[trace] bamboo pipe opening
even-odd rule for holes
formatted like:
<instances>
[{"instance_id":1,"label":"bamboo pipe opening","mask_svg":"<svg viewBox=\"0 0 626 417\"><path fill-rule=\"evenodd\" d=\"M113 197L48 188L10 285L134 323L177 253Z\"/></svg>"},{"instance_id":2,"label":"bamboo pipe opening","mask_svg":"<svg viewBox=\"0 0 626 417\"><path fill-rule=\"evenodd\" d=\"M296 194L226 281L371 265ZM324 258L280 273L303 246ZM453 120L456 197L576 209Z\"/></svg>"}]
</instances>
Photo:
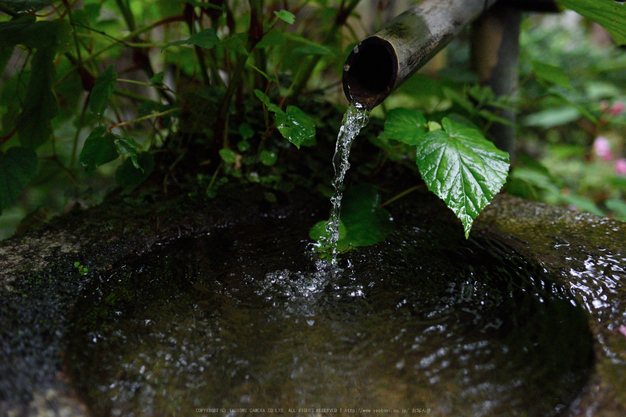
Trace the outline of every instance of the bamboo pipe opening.
<instances>
[{"instance_id":1,"label":"bamboo pipe opening","mask_svg":"<svg viewBox=\"0 0 626 417\"><path fill-rule=\"evenodd\" d=\"M348 58L344 67L343 78L344 94L353 103L371 109L381 103L393 90L396 82L398 71L398 62L397 55L391 43L376 36L371 36L356 46Z\"/></svg>"}]
</instances>

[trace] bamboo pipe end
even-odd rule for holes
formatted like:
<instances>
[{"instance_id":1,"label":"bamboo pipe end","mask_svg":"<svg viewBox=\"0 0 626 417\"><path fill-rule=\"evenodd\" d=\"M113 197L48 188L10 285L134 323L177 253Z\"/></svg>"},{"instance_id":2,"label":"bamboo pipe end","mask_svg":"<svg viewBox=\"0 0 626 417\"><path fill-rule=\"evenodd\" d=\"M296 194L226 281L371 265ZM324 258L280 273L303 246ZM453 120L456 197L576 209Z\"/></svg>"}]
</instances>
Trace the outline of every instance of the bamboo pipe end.
<instances>
[{"instance_id":1,"label":"bamboo pipe end","mask_svg":"<svg viewBox=\"0 0 626 417\"><path fill-rule=\"evenodd\" d=\"M398 61L396 53L390 42L374 35L364 40L355 47L347 59L343 70L343 87L347 100L359 107L363 107L370 110L380 104L394 89L398 73Z\"/></svg>"}]
</instances>

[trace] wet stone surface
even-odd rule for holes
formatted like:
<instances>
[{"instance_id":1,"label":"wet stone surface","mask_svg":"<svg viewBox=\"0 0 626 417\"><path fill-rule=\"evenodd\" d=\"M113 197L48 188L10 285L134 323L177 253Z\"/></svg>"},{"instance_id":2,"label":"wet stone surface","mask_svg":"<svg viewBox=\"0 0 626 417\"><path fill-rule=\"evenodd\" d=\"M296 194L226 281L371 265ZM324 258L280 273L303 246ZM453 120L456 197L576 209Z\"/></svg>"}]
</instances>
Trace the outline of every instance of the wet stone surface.
<instances>
[{"instance_id":1,"label":"wet stone surface","mask_svg":"<svg viewBox=\"0 0 626 417\"><path fill-rule=\"evenodd\" d=\"M593 368L593 339L586 308L547 268L480 232L467 241L456 223L432 223L426 215L408 212L404 214L394 213L398 229L386 242L343 255L339 270L321 266L312 256L307 235L311 222L299 216L282 216L220 229L201 237L178 240L122 264L96 278L74 306L63 366L94 415L197 415L196 408L294 409L313 408L429 409L434 415L512 415L549 416L564 413L584 389Z\"/></svg>"}]
</instances>

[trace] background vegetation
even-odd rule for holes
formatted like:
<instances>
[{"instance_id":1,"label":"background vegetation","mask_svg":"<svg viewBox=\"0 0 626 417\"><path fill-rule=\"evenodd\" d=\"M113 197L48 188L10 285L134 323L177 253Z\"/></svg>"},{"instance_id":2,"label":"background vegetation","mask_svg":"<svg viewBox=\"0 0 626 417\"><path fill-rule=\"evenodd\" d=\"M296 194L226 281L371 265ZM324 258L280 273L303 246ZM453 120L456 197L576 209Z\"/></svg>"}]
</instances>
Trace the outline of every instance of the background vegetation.
<instances>
[{"instance_id":1,"label":"background vegetation","mask_svg":"<svg viewBox=\"0 0 626 417\"><path fill-rule=\"evenodd\" d=\"M309 154L329 155L346 104L338 81L347 53L371 29L367 21L379 26L387 2L381 0L374 9L357 9L358 0L247 1L131 0L55 0L1 1L0 8L0 239L37 225L54 214L98 203L112 189L121 187L127 194L147 180L159 193L218 194L225 184L242 181L263 183L268 201L275 201L276 193L301 185L329 194L329 176ZM484 112L484 106L518 107L520 118L518 132L520 155L510 174L506 192L626 220L626 110L626 53L587 19L564 24L544 24L538 15L524 20L519 89L514 97L496 98L488 89L475 85L475 78L468 70L467 48L461 37L443 53L447 62L427 77L419 73L372 114L374 128L396 108L414 109L441 126L445 117L461 120L484 132L497 118L497 113ZM367 137L377 148L377 158L359 170L369 176L391 163L415 166L415 147L382 133L382 127ZM612 0L599 1L620 8L611 18L590 16L604 23L618 21L619 25L607 25L616 41L625 42L626 7ZM568 0L561 3L584 12L587 0Z\"/></svg>"}]
</instances>

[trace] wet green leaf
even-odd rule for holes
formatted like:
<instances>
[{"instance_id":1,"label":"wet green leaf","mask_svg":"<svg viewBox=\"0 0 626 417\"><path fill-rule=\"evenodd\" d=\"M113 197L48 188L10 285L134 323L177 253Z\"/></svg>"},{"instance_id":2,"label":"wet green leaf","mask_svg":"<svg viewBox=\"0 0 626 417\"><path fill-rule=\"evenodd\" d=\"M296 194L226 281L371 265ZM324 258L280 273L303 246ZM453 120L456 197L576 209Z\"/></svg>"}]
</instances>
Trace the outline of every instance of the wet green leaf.
<instances>
[{"instance_id":1,"label":"wet green leaf","mask_svg":"<svg viewBox=\"0 0 626 417\"><path fill-rule=\"evenodd\" d=\"M116 145L116 141L117 137L104 126L97 126L90 134L86 140L82 150L79 156L80 161L86 169L88 173L93 173L96 167L112 161L118 158L119 154Z\"/></svg>"},{"instance_id":2,"label":"wet green leaf","mask_svg":"<svg viewBox=\"0 0 626 417\"><path fill-rule=\"evenodd\" d=\"M499 191L505 183L509 167L508 154L497 149L492 143L485 139L481 132L444 118L442 124L444 130L430 131L418 145L416 162L427 187L443 200L463 223L466 237L468 237L474 219Z\"/></svg>"},{"instance_id":3,"label":"wet green leaf","mask_svg":"<svg viewBox=\"0 0 626 417\"><path fill-rule=\"evenodd\" d=\"M312 240L319 241L321 237L328 238L328 235L326 231L326 227L327 221L319 221L311 228L309 232L309 236ZM340 219L339 226L339 240L342 241L344 240L347 232L344 224Z\"/></svg>"},{"instance_id":4,"label":"wet green leaf","mask_svg":"<svg viewBox=\"0 0 626 417\"><path fill-rule=\"evenodd\" d=\"M410 145L417 145L422 139L426 133L427 120L420 112L413 110L402 108L398 108L390 111L387 116L384 127L383 137L392 139Z\"/></svg>"},{"instance_id":5,"label":"wet green leaf","mask_svg":"<svg viewBox=\"0 0 626 417\"><path fill-rule=\"evenodd\" d=\"M305 113L297 107L293 106L288 106L285 112L276 113L278 125L276 126L282 135L299 149L301 145L308 146L313 146L315 143L315 125L312 119Z\"/></svg>"},{"instance_id":6,"label":"wet green leaf","mask_svg":"<svg viewBox=\"0 0 626 417\"><path fill-rule=\"evenodd\" d=\"M133 165L137 169L141 169L138 159L139 152L140 146L134 139L130 138L116 137L115 143L118 154L124 154L128 155Z\"/></svg>"},{"instance_id":7,"label":"wet green leaf","mask_svg":"<svg viewBox=\"0 0 626 417\"><path fill-rule=\"evenodd\" d=\"M567 88L572 89L568 77L562 69L558 67L545 63L537 61L532 61L532 65L536 73L536 76L541 79L549 82L553 84L559 85Z\"/></svg>"},{"instance_id":8,"label":"wet green leaf","mask_svg":"<svg viewBox=\"0 0 626 417\"><path fill-rule=\"evenodd\" d=\"M37 169L38 161L36 153L30 149L19 147L12 147L4 154L0 152L0 213L11 206L16 200L22 192L24 188L33 177Z\"/></svg>"},{"instance_id":9,"label":"wet green leaf","mask_svg":"<svg viewBox=\"0 0 626 417\"><path fill-rule=\"evenodd\" d=\"M137 186L147 179L148 176L153 172L155 163L151 154L147 152L142 152L137 155L137 163L130 158L126 159L123 164L118 167L115 174L116 183L120 186L127 188L131 188Z\"/></svg>"},{"instance_id":10,"label":"wet green leaf","mask_svg":"<svg viewBox=\"0 0 626 417\"><path fill-rule=\"evenodd\" d=\"M187 39L168 43L161 49L163 50L171 46L182 45L193 45L201 47L201 48L210 49L214 47L221 42L214 29L210 28L201 31L192 35Z\"/></svg>"},{"instance_id":11,"label":"wet green leaf","mask_svg":"<svg viewBox=\"0 0 626 417\"><path fill-rule=\"evenodd\" d=\"M274 11L274 14L281 20L289 24L293 24L295 21L295 15L292 13L286 10L282 10L278 11Z\"/></svg>"},{"instance_id":12,"label":"wet green leaf","mask_svg":"<svg viewBox=\"0 0 626 417\"><path fill-rule=\"evenodd\" d=\"M35 149L47 141L52 133L51 121L58 112L58 103L52 88L56 80L56 73L53 61L55 53L53 48L41 48L36 51L31 64L31 74L22 111L17 122L17 129L21 144L29 149Z\"/></svg>"},{"instance_id":13,"label":"wet green leaf","mask_svg":"<svg viewBox=\"0 0 626 417\"><path fill-rule=\"evenodd\" d=\"M89 106L92 112L101 115L106 109L110 100L113 95L115 86L117 81L117 74L113 70L113 66L111 65L99 75L91 92L89 102Z\"/></svg>"},{"instance_id":14,"label":"wet green leaf","mask_svg":"<svg viewBox=\"0 0 626 417\"><path fill-rule=\"evenodd\" d=\"M598 23L609 31L616 43L622 45L626 45L626 25L623 23L626 22L626 4L622 2L618 2L614 0L556 0L564 7L571 9L584 16Z\"/></svg>"}]
</instances>

